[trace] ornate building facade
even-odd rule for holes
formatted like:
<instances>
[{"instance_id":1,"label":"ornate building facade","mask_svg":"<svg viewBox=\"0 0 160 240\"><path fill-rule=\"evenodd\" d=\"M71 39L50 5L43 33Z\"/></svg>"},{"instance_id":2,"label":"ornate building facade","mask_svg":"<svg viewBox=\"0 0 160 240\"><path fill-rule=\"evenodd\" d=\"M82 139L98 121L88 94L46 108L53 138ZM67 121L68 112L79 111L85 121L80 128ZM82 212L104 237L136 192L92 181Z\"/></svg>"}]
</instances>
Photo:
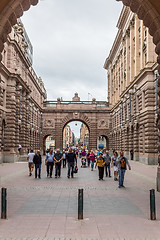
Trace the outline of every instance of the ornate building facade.
<instances>
[{"instance_id":1,"label":"ornate building facade","mask_svg":"<svg viewBox=\"0 0 160 240\"><path fill-rule=\"evenodd\" d=\"M157 164L158 146L157 147L158 138L156 122L158 105L157 98L157 67L155 50L155 46L147 28L143 25L143 21L139 20L136 14L132 13L128 7L123 7L118 23L118 32L108 58L106 60L104 67L108 72L108 96L111 108L110 119L110 130L111 128L110 137L110 147L118 151L123 150L128 157L132 149L134 152L134 160L149 164Z\"/></svg>"},{"instance_id":2,"label":"ornate building facade","mask_svg":"<svg viewBox=\"0 0 160 240\"><path fill-rule=\"evenodd\" d=\"M0 117L1 121L0 128L0 162L12 162L17 160L18 152L18 145L22 145L22 155L28 151L31 147L36 150L40 148L40 141L42 130L42 111L43 103L46 98L46 91L42 79L37 77L32 67L32 46L20 20L12 29L12 32L9 34L2 53L2 60L0 68L1 69L0 74Z\"/></svg>"}]
</instances>

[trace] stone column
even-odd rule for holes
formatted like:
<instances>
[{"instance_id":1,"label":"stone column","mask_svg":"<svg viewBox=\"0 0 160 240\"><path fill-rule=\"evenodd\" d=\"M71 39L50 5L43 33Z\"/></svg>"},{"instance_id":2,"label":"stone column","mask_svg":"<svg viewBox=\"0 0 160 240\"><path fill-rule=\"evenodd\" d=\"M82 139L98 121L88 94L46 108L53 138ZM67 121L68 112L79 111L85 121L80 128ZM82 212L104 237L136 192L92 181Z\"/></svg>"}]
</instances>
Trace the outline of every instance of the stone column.
<instances>
[{"instance_id":1,"label":"stone column","mask_svg":"<svg viewBox=\"0 0 160 240\"><path fill-rule=\"evenodd\" d=\"M98 139L97 132L97 123L91 123L90 131L89 136L89 148L94 150L97 149L97 137Z\"/></svg>"},{"instance_id":2,"label":"stone column","mask_svg":"<svg viewBox=\"0 0 160 240\"><path fill-rule=\"evenodd\" d=\"M16 123L17 125L16 118L16 80L14 79L9 79L8 82L8 84L6 98L6 107L8 111L6 114L7 121L7 125L5 131L5 145L4 152L6 149L6 153L4 153L4 162L12 162L16 161L16 148L18 148L18 143L16 137Z\"/></svg>"}]
</instances>

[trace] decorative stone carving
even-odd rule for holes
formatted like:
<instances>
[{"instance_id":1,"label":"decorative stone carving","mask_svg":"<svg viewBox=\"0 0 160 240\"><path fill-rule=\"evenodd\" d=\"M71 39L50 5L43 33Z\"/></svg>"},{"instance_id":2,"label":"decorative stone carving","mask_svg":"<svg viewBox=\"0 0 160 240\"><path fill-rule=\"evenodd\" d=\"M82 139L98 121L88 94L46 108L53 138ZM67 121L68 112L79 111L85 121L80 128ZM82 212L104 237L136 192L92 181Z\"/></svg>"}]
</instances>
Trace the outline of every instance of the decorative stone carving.
<instances>
[{"instance_id":1,"label":"decorative stone carving","mask_svg":"<svg viewBox=\"0 0 160 240\"><path fill-rule=\"evenodd\" d=\"M79 119L80 115L78 112L74 112L73 115L73 119Z\"/></svg>"},{"instance_id":2,"label":"decorative stone carving","mask_svg":"<svg viewBox=\"0 0 160 240\"><path fill-rule=\"evenodd\" d=\"M77 101L75 102L80 101L80 96L79 98L78 93L75 93L74 98L73 96L72 101Z\"/></svg>"},{"instance_id":3,"label":"decorative stone carving","mask_svg":"<svg viewBox=\"0 0 160 240\"><path fill-rule=\"evenodd\" d=\"M98 129L108 129L109 127L109 121L104 120L106 119L102 119L98 121Z\"/></svg>"},{"instance_id":4,"label":"decorative stone carving","mask_svg":"<svg viewBox=\"0 0 160 240\"><path fill-rule=\"evenodd\" d=\"M46 128L55 128L55 120L53 119L45 119L43 122L43 127Z\"/></svg>"}]
</instances>

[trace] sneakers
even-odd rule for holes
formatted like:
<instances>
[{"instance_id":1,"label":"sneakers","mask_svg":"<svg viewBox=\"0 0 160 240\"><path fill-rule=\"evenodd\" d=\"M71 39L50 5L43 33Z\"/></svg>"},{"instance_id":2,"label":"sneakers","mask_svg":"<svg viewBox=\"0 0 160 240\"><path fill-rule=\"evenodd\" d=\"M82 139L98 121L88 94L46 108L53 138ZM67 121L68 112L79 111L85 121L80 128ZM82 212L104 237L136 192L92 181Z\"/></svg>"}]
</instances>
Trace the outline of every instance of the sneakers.
<instances>
[{"instance_id":1,"label":"sneakers","mask_svg":"<svg viewBox=\"0 0 160 240\"><path fill-rule=\"evenodd\" d=\"M67 177L70 178L69 174Z\"/></svg>"}]
</instances>

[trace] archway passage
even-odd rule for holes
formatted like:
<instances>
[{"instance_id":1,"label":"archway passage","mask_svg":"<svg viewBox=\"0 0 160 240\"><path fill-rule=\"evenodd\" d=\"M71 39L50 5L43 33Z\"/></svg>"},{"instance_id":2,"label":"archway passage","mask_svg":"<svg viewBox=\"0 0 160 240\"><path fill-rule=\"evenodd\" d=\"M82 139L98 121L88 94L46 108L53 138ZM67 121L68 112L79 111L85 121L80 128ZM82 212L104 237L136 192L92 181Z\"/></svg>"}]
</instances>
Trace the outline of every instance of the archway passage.
<instances>
[{"instance_id":1,"label":"archway passage","mask_svg":"<svg viewBox=\"0 0 160 240\"><path fill-rule=\"evenodd\" d=\"M85 122L79 121L70 121L69 123L65 124L65 126L63 128L63 149L67 149L71 147L71 148L75 149L79 149L84 148L88 150L89 148L89 129Z\"/></svg>"},{"instance_id":2,"label":"archway passage","mask_svg":"<svg viewBox=\"0 0 160 240\"><path fill-rule=\"evenodd\" d=\"M44 137L43 142L43 154L45 155L49 150L49 149L53 148L51 149L55 149L55 140L54 136L48 135Z\"/></svg>"},{"instance_id":3,"label":"archway passage","mask_svg":"<svg viewBox=\"0 0 160 240\"><path fill-rule=\"evenodd\" d=\"M102 151L104 149L109 150L109 138L107 136L103 135L99 136L98 135L97 144L97 149L101 149Z\"/></svg>"}]
</instances>

